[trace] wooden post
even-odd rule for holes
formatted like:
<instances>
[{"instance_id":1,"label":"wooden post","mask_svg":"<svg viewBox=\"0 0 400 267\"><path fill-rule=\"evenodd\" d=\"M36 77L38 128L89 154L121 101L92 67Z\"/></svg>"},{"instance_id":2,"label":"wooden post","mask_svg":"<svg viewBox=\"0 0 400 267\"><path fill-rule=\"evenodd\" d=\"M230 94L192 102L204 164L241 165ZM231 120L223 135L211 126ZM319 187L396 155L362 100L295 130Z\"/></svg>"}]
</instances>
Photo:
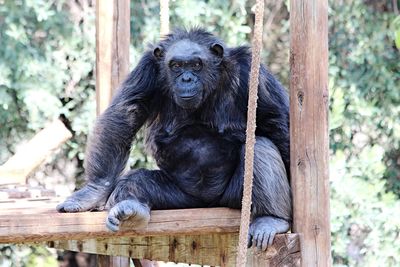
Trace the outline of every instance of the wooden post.
<instances>
[{"instance_id":1,"label":"wooden post","mask_svg":"<svg viewBox=\"0 0 400 267\"><path fill-rule=\"evenodd\" d=\"M96 0L96 73L97 113L99 114L107 108L114 92L125 78L129 70L129 53L130 31L130 0L118 0L108 1Z\"/></svg>"},{"instance_id":2,"label":"wooden post","mask_svg":"<svg viewBox=\"0 0 400 267\"><path fill-rule=\"evenodd\" d=\"M108 106L115 91L128 74L129 68L129 54L130 32L130 0L115 0L111 1L97 0L96 3L96 92L97 114L102 113ZM98 255L98 266L111 266L116 267L129 266L130 262L129 258Z\"/></svg>"},{"instance_id":3,"label":"wooden post","mask_svg":"<svg viewBox=\"0 0 400 267\"><path fill-rule=\"evenodd\" d=\"M291 131L291 165L294 214L293 231L300 233L302 266L331 266L330 243L329 177L328 166L329 141L328 136L328 105L329 101L328 92L328 0L291 0L290 13L291 48L290 53L291 77L290 83L291 111L290 117Z\"/></svg>"},{"instance_id":4,"label":"wooden post","mask_svg":"<svg viewBox=\"0 0 400 267\"><path fill-rule=\"evenodd\" d=\"M160 35L161 37L169 33L169 0L160 0Z\"/></svg>"}]
</instances>

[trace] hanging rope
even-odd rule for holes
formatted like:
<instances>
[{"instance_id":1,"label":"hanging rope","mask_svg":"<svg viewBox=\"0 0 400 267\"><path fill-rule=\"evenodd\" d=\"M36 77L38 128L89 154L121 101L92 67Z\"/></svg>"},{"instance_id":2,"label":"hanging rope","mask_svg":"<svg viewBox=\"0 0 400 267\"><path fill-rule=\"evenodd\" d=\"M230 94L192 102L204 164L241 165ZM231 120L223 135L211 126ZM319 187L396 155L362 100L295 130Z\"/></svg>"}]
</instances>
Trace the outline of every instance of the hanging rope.
<instances>
[{"instance_id":1,"label":"hanging rope","mask_svg":"<svg viewBox=\"0 0 400 267\"><path fill-rule=\"evenodd\" d=\"M163 36L169 33L169 0L160 0L160 35Z\"/></svg>"},{"instance_id":2,"label":"hanging rope","mask_svg":"<svg viewBox=\"0 0 400 267\"><path fill-rule=\"evenodd\" d=\"M251 68L249 82L249 95L248 104L247 123L245 153L244 187L243 193L239 239L238 250L236 262L236 266L240 267L244 267L246 263L249 223L250 225L251 203L253 176L254 146L255 142L256 115L257 101L257 95L259 79L259 72L262 43L263 24L264 4L264 0L257 0L256 3L255 18L254 33L252 43L252 55Z\"/></svg>"}]
</instances>

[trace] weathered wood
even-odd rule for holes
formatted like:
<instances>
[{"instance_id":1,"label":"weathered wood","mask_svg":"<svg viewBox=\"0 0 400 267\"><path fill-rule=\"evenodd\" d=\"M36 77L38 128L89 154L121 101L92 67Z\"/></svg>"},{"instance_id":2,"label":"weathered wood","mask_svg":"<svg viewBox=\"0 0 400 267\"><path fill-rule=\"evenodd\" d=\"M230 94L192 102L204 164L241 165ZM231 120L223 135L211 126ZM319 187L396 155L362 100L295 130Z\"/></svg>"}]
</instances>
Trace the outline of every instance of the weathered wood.
<instances>
[{"instance_id":1,"label":"weathered wood","mask_svg":"<svg viewBox=\"0 0 400 267\"><path fill-rule=\"evenodd\" d=\"M55 212L54 207L60 200L50 200L46 201L19 201L11 203L0 203L0 243L14 243L29 244L46 242L47 245L61 249L90 253L155 260L203 264L218 266L234 266L237 249L238 235L240 220L240 211L226 208L193 209L177 210L159 210L153 211L148 227L139 230L125 229L120 232L114 233L106 229L105 224L106 212L62 213ZM295 262L299 251L298 234L286 234L277 236L272 247L267 252L261 253L253 250L249 250L248 266L272 266L276 263ZM101 256L98 261L107 264L111 262L127 262L122 258L108 259Z\"/></svg>"},{"instance_id":2,"label":"weathered wood","mask_svg":"<svg viewBox=\"0 0 400 267\"><path fill-rule=\"evenodd\" d=\"M40 164L44 162L46 158L69 139L73 136L71 133L60 120L55 120L46 126L35 135L30 141L25 144L8 160L4 164L0 166L0 184L25 184L25 181L28 175L34 171Z\"/></svg>"},{"instance_id":3,"label":"weathered wood","mask_svg":"<svg viewBox=\"0 0 400 267\"><path fill-rule=\"evenodd\" d=\"M114 92L125 78L129 70L129 52L130 30L130 0L124 0L104 1L96 0L96 81L97 103L97 113L99 114L107 108Z\"/></svg>"},{"instance_id":4,"label":"weathered wood","mask_svg":"<svg viewBox=\"0 0 400 267\"><path fill-rule=\"evenodd\" d=\"M115 267L126 266L130 266L130 258L126 257L121 257L115 256L111 257L106 255L98 255L97 258L97 266L100 267Z\"/></svg>"},{"instance_id":5,"label":"weathered wood","mask_svg":"<svg viewBox=\"0 0 400 267\"><path fill-rule=\"evenodd\" d=\"M97 114L101 114L109 105L114 92L120 85L128 73L129 69L129 53L130 31L130 0L118 0L108 1L96 0L96 94ZM102 257L98 259L100 266L102 261L116 266L129 266L129 259L113 258L108 258Z\"/></svg>"},{"instance_id":6,"label":"weathered wood","mask_svg":"<svg viewBox=\"0 0 400 267\"><path fill-rule=\"evenodd\" d=\"M215 233L203 235L182 235L160 236L141 236L99 239L94 239L79 241L56 241L48 245L73 251L112 255L117 255L154 260L170 262L180 262L192 264L226 266L234 266L237 251L238 233ZM298 235L294 234L277 235L273 246L269 248L267 252L262 252L252 248L248 252L247 266L257 267L280 266L299 266L300 259L299 250L300 247Z\"/></svg>"},{"instance_id":7,"label":"weathered wood","mask_svg":"<svg viewBox=\"0 0 400 267\"><path fill-rule=\"evenodd\" d=\"M253 249L248 255L247 260L247 266L252 267L266 267L270 266L272 267L279 266L281 267L286 266L295 267L300 266L300 249L299 236L295 234L286 234L288 235L279 235L278 238L275 238L273 246L269 248L266 252L262 252ZM285 238L281 237L285 236Z\"/></svg>"},{"instance_id":8,"label":"weathered wood","mask_svg":"<svg viewBox=\"0 0 400 267\"><path fill-rule=\"evenodd\" d=\"M170 262L182 262L192 264L211 265L230 266L234 266L238 238L238 234L220 234L197 235L148 236L136 237L123 237L111 239L94 239L82 241L57 241L53 244L58 248L68 249L68 250L111 255L118 255L141 259L145 259Z\"/></svg>"},{"instance_id":9,"label":"weathered wood","mask_svg":"<svg viewBox=\"0 0 400 267\"><path fill-rule=\"evenodd\" d=\"M152 211L150 223L146 228L133 230L127 229L122 225L122 230L116 233L109 231L104 224L108 212L59 213L54 210L54 206L50 209L43 207L39 209L30 208L26 209L20 207L12 208L3 208L3 204L0 204L0 243L36 242L54 240L81 240L91 238L101 238L124 236L144 236L165 235L188 234L200 234L224 232L226 233L239 231L240 211L225 208L174 210L160 210ZM55 205L50 202L46 205Z\"/></svg>"},{"instance_id":10,"label":"weathered wood","mask_svg":"<svg viewBox=\"0 0 400 267\"><path fill-rule=\"evenodd\" d=\"M169 0L160 0L160 33L161 37L169 33Z\"/></svg>"},{"instance_id":11,"label":"weathered wood","mask_svg":"<svg viewBox=\"0 0 400 267\"><path fill-rule=\"evenodd\" d=\"M0 203L5 202L16 202L20 199L29 200L38 200L38 199L42 200L48 198L55 197L57 193L53 190L44 188L39 186L35 187L29 187L25 185L2 185L0 188Z\"/></svg>"},{"instance_id":12,"label":"weathered wood","mask_svg":"<svg viewBox=\"0 0 400 267\"><path fill-rule=\"evenodd\" d=\"M293 231L301 233L301 250L302 266L331 266L330 244L328 155L329 151L328 142L328 105L329 101L328 90L328 27L327 0L291 0L290 13L291 48L290 53L291 75L290 86L291 106L290 122L291 138L291 166L294 213Z\"/></svg>"}]
</instances>

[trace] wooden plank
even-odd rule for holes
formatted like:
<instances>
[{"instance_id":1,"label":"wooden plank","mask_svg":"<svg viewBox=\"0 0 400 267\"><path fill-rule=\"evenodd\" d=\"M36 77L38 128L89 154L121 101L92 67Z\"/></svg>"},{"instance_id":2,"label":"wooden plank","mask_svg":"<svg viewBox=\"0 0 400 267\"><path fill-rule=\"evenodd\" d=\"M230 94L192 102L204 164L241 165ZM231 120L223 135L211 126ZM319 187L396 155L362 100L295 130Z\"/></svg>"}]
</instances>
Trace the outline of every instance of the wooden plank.
<instances>
[{"instance_id":1,"label":"wooden plank","mask_svg":"<svg viewBox=\"0 0 400 267\"><path fill-rule=\"evenodd\" d=\"M217 266L234 266L236 259L238 236L238 232L233 233L215 233L203 235L182 235L160 236L141 236L86 240L78 241L57 241L49 243L50 246L80 252L94 253L108 255L117 255L141 259L143 258L160 261ZM269 248L265 253L253 248L248 251L248 255L247 266L257 267L261 266L265 267L270 266L299 266L300 259L299 250L300 248L298 235L294 234L277 235L273 246Z\"/></svg>"},{"instance_id":2,"label":"wooden plank","mask_svg":"<svg viewBox=\"0 0 400 267\"><path fill-rule=\"evenodd\" d=\"M58 248L61 248L76 251L109 255L119 255L133 258L155 260L160 261L207 265L234 266L238 234L230 234L228 233L222 234L195 235L150 236L134 237L123 237L111 239L94 239L82 241L57 241L53 244Z\"/></svg>"},{"instance_id":3,"label":"wooden plank","mask_svg":"<svg viewBox=\"0 0 400 267\"><path fill-rule=\"evenodd\" d=\"M328 106L329 102L328 89L328 0L291 0L290 13L291 46L290 55L291 74L290 89L291 103L290 107L291 141L291 165L294 214L293 230L301 234L301 250L302 266L331 266L330 243L329 188L328 159L329 152L328 141Z\"/></svg>"},{"instance_id":4,"label":"wooden plank","mask_svg":"<svg viewBox=\"0 0 400 267\"><path fill-rule=\"evenodd\" d=\"M108 1L96 0L96 76L97 108L97 114L99 114L107 108L111 100L113 93L125 78L129 71L129 53L130 31L130 0L120 0Z\"/></svg>"},{"instance_id":5,"label":"wooden plank","mask_svg":"<svg viewBox=\"0 0 400 267\"><path fill-rule=\"evenodd\" d=\"M226 208L196 209L168 210L158 210L152 211L150 223L146 228L133 230L128 229L122 224L122 230L116 233L109 231L104 224L108 212L61 213L48 209L42 208L37 210L30 208L29 210L19 209L3 209L0 204L0 243L38 242L42 241L61 240L81 240L91 238L101 238L124 236L148 236L163 235L186 234L199 234L225 232L226 233L239 231L240 211Z\"/></svg>"},{"instance_id":6,"label":"wooden plank","mask_svg":"<svg viewBox=\"0 0 400 267\"><path fill-rule=\"evenodd\" d=\"M237 249L238 235L240 220L240 211L226 208L189 209L177 210L153 210L150 222L147 228L134 230L128 229L115 233L106 229L105 224L106 212L62 213L57 213L54 209L57 200L50 200L46 201L18 201L14 203L0 203L0 243L40 244L44 242L51 247L81 252L145 259L224 266L234 266ZM248 262L254 266L272 266L278 262L294 262L299 251L299 242L297 234L286 234L277 236L272 247L266 252L261 253L250 249ZM108 266L112 263L127 263L127 259L99 257L98 264Z\"/></svg>"},{"instance_id":7,"label":"wooden plank","mask_svg":"<svg viewBox=\"0 0 400 267\"><path fill-rule=\"evenodd\" d=\"M2 165L0 167L0 184L15 184L13 183L25 184L27 176L31 173L38 167L57 149L69 139L73 136L71 133L60 120L55 120L47 125L34 136L30 141L25 144L9 159Z\"/></svg>"}]
</instances>

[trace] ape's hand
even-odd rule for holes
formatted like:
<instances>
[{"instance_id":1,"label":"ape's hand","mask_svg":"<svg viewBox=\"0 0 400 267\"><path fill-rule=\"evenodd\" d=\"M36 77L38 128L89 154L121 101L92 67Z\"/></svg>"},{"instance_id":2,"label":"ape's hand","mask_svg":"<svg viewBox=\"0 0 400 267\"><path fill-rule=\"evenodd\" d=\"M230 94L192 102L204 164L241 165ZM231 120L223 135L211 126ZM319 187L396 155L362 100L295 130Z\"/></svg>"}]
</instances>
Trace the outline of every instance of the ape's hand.
<instances>
[{"instance_id":1,"label":"ape's hand","mask_svg":"<svg viewBox=\"0 0 400 267\"><path fill-rule=\"evenodd\" d=\"M92 184L89 183L79 190L75 192L62 203L56 206L57 211L62 212L80 212L92 210L100 210L104 209L104 207L109 195L109 191L108 188Z\"/></svg>"},{"instance_id":2,"label":"ape's hand","mask_svg":"<svg viewBox=\"0 0 400 267\"><path fill-rule=\"evenodd\" d=\"M268 247L272 245L275 235L281 233L285 233L289 230L290 226L288 222L282 219L277 218L269 216L262 216L264 217L259 217L255 219L251 222L249 230L248 243L248 247L254 246L263 251L265 251Z\"/></svg>"},{"instance_id":3,"label":"ape's hand","mask_svg":"<svg viewBox=\"0 0 400 267\"><path fill-rule=\"evenodd\" d=\"M143 204L138 201L133 199L125 200L118 203L110 209L108 216L106 220L106 224L107 228L114 232L120 230L121 223L126 220L125 226L129 228L136 229L146 227L150 219L150 208L145 204Z\"/></svg>"}]
</instances>

